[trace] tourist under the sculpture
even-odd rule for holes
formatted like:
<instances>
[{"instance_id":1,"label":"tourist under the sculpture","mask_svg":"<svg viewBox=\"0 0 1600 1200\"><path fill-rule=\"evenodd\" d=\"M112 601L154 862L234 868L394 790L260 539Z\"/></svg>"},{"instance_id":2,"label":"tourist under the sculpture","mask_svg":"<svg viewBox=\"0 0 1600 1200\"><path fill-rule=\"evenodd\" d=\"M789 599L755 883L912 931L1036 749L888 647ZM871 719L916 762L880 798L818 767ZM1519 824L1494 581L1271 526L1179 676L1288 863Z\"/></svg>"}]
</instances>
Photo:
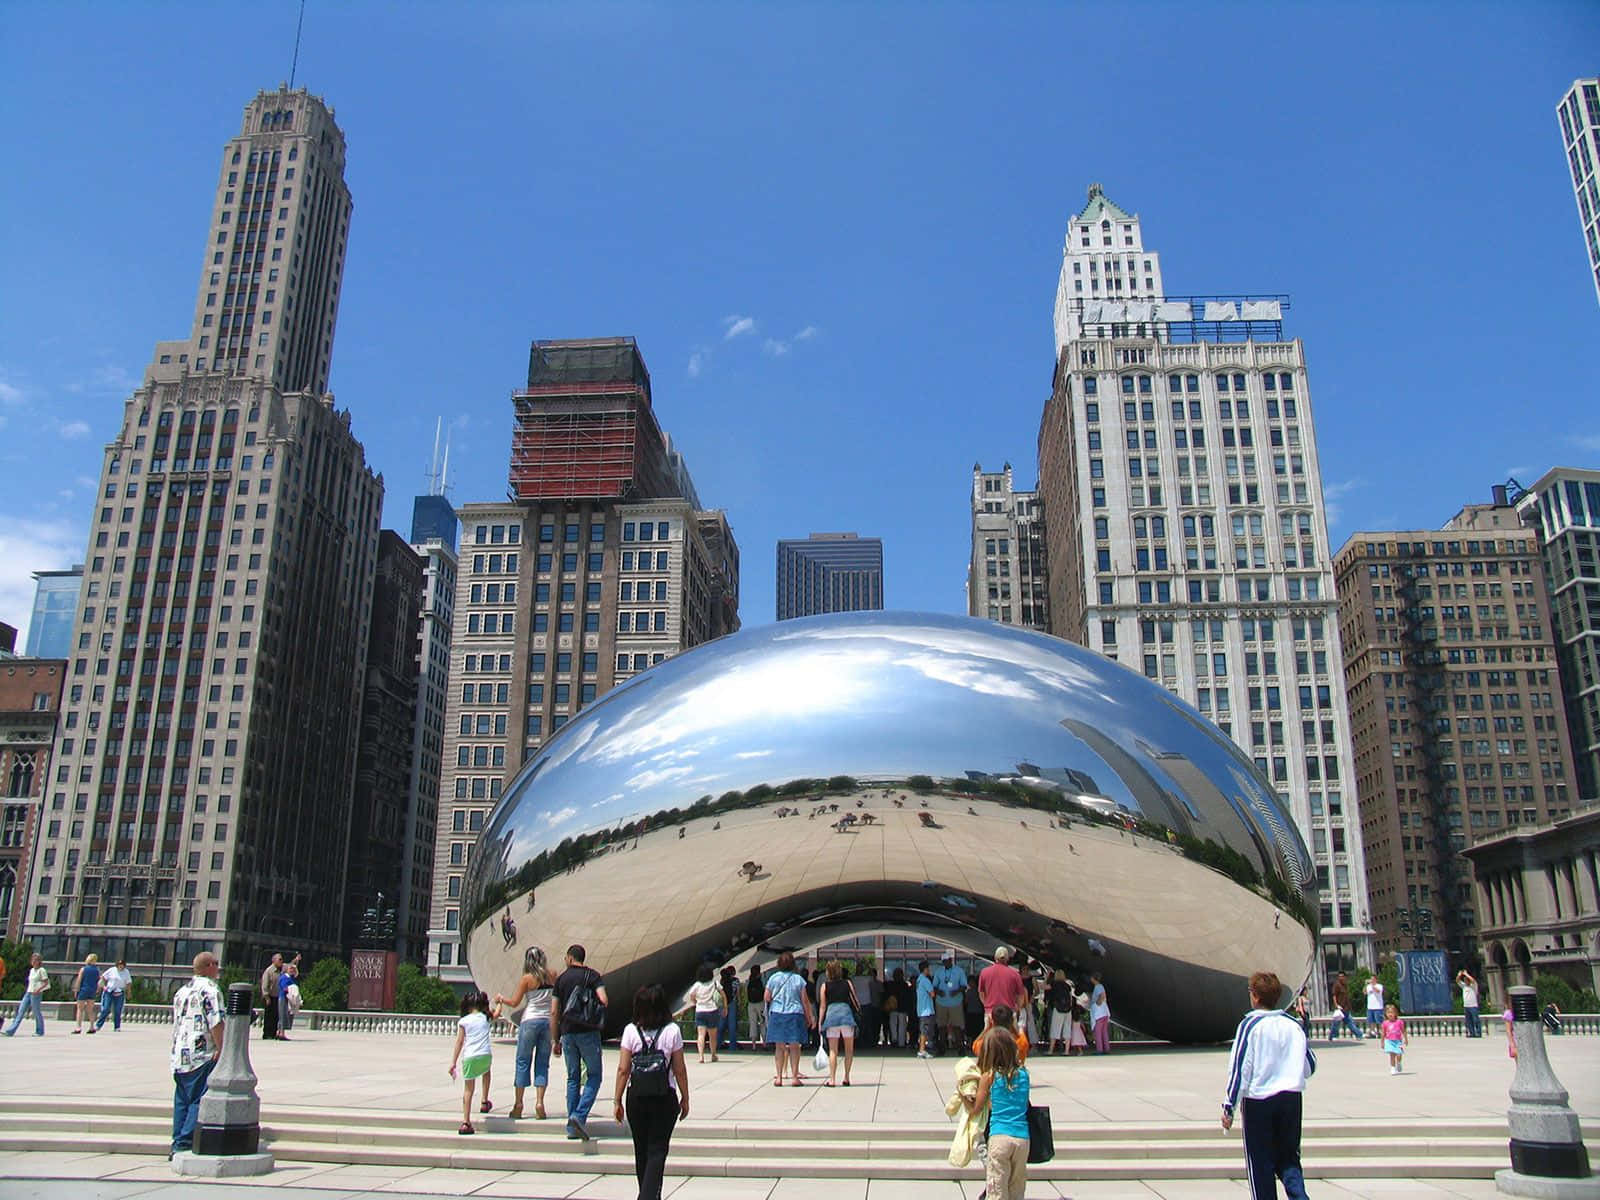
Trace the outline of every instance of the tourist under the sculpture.
<instances>
[{"instance_id":1,"label":"tourist under the sculpture","mask_svg":"<svg viewBox=\"0 0 1600 1200\"><path fill-rule=\"evenodd\" d=\"M1070 1040L1069 1027L1072 1023L1073 993L1072 987L1063 970L1056 969L1045 993L1048 1013L1048 1039L1047 1054L1066 1054Z\"/></svg>"},{"instance_id":2,"label":"tourist under the sculpture","mask_svg":"<svg viewBox=\"0 0 1600 1200\"><path fill-rule=\"evenodd\" d=\"M478 1080L482 1079L480 1111L487 1114L493 1107L489 1096L492 1062L491 1030L488 1013L490 1005L487 996L479 991L469 991L461 1000L457 1035L448 1072L452 1080L458 1077L458 1067L463 1086L463 1120L457 1131L462 1135L475 1134L472 1119L474 1090Z\"/></svg>"},{"instance_id":3,"label":"tourist under the sculpture","mask_svg":"<svg viewBox=\"0 0 1600 1200\"><path fill-rule=\"evenodd\" d=\"M963 1035L965 1026L964 1003L968 982L965 971L956 965L954 949L946 949L941 956L940 964L934 969L932 977L935 992L936 1016L942 1047L955 1049L963 1045L966 1039Z\"/></svg>"},{"instance_id":4,"label":"tourist under the sculpture","mask_svg":"<svg viewBox=\"0 0 1600 1200\"><path fill-rule=\"evenodd\" d=\"M1009 1031L996 1025L981 1035L978 1053L979 1082L975 1095L961 1097L969 1113L975 1115L987 1106L989 1110L986 1173L986 1200L1023 1200L1026 1184L1026 1171L1030 1139L1027 1118L1030 1088L1029 1073L1019 1060L1016 1037Z\"/></svg>"},{"instance_id":5,"label":"tourist under the sculpture","mask_svg":"<svg viewBox=\"0 0 1600 1200\"><path fill-rule=\"evenodd\" d=\"M602 1083L601 1031L609 1002L602 975L585 964L586 950L581 944L573 943L566 953L566 970L557 978L552 1006L552 1036L559 1038L567 1073L566 1100L567 1115L566 1134L569 1139L589 1141L586 1122Z\"/></svg>"},{"instance_id":6,"label":"tourist under the sculpture","mask_svg":"<svg viewBox=\"0 0 1600 1200\"><path fill-rule=\"evenodd\" d=\"M552 1047L551 1024L555 977L548 965L546 954L541 947L531 946L525 951L523 969L516 992L510 998L496 993L494 1017L498 1018L505 1009L514 1013L520 1008L514 1078L515 1098L507 1116L516 1119L523 1117L525 1091L531 1084L535 1089L534 1116L541 1120L546 1118L545 1100Z\"/></svg>"},{"instance_id":7,"label":"tourist under the sculpture","mask_svg":"<svg viewBox=\"0 0 1600 1200\"><path fill-rule=\"evenodd\" d=\"M730 964L723 967L718 981L725 1001L721 1020L717 1032L717 1049L738 1050L738 1005L741 993L741 984L735 968Z\"/></svg>"},{"instance_id":8,"label":"tourist under the sculpture","mask_svg":"<svg viewBox=\"0 0 1600 1200\"><path fill-rule=\"evenodd\" d=\"M1018 1058L1019 1063L1025 1064L1030 1050L1030 1041L1025 1031L1020 1026L1017 1013L1005 1004L995 1005L990 1015L990 1027L1003 1029L1012 1034L1017 1044ZM972 1050L975 1055L980 1052L984 1034L973 1041Z\"/></svg>"},{"instance_id":9,"label":"tourist under the sculpture","mask_svg":"<svg viewBox=\"0 0 1600 1200\"><path fill-rule=\"evenodd\" d=\"M1100 1056L1109 1053L1110 1043L1110 1012L1107 992L1099 972L1093 972L1091 976L1092 987L1090 1001L1090 1018L1093 1030L1095 1053Z\"/></svg>"},{"instance_id":10,"label":"tourist under the sculpture","mask_svg":"<svg viewBox=\"0 0 1600 1200\"><path fill-rule=\"evenodd\" d=\"M779 955L776 970L768 975L765 982L764 997L767 1014L767 1034L774 1047L775 1086L783 1086L786 1071L791 1077L793 1086L801 1086L800 1065L800 1050L806 1029L815 1024L806 982L796 971L793 952L785 951Z\"/></svg>"},{"instance_id":11,"label":"tourist under the sculpture","mask_svg":"<svg viewBox=\"0 0 1600 1200\"><path fill-rule=\"evenodd\" d=\"M704 1064L709 1043L713 1062L718 1061L716 1039L721 1020L725 999L721 986L715 981L713 967L708 963L703 963L698 970L696 980L686 995L684 1004L673 1015L678 1018L692 1009L695 1017L699 1063Z\"/></svg>"},{"instance_id":12,"label":"tourist under the sculpture","mask_svg":"<svg viewBox=\"0 0 1600 1200\"><path fill-rule=\"evenodd\" d=\"M663 989L657 984L639 987L633 1001L633 1020L622 1033L616 1076L613 1114L619 1122L626 1120L633 1140L639 1200L660 1200L665 1164L675 1123L687 1117L691 1109L683 1037L669 1013Z\"/></svg>"},{"instance_id":13,"label":"tourist under the sculpture","mask_svg":"<svg viewBox=\"0 0 1600 1200\"><path fill-rule=\"evenodd\" d=\"M835 1087L841 1048L844 1060L842 1086L851 1087L850 1074L854 1057L854 1044L861 1020L861 1012L851 980L846 977L844 964L836 959L828 963L822 990L823 1017L822 1026L828 1049L829 1078L824 1086Z\"/></svg>"},{"instance_id":14,"label":"tourist under the sculpture","mask_svg":"<svg viewBox=\"0 0 1600 1200\"><path fill-rule=\"evenodd\" d=\"M764 998L765 985L759 964L752 961L746 984L746 993L748 1005L749 1039L753 1048L758 1048L767 1043L766 1026L766 1006Z\"/></svg>"},{"instance_id":15,"label":"tourist under the sculpture","mask_svg":"<svg viewBox=\"0 0 1600 1200\"><path fill-rule=\"evenodd\" d=\"M1235 1034L1221 1116L1221 1129L1229 1131L1242 1104L1244 1143L1252 1200L1275 1200L1277 1180L1281 1179L1288 1200L1307 1200L1300 1158L1304 1085L1317 1067L1302 1025L1291 1014L1277 1009L1283 984L1273 972L1255 972L1248 982L1252 1010L1242 1019Z\"/></svg>"}]
</instances>

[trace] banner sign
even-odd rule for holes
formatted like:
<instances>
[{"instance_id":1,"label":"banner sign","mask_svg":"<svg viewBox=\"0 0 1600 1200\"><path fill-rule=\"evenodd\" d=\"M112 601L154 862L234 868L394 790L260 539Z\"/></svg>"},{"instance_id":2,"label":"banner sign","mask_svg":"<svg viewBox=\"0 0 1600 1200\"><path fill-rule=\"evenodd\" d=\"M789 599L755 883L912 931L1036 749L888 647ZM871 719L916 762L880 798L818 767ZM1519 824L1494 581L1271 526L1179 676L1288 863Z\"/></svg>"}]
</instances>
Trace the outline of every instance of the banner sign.
<instances>
[{"instance_id":1,"label":"banner sign","mask_svg":"<svg viewBox=\"0 0 1600 1200\"><path fill-rule=\"evenodd\" d=\"M349 991L349 1006L352 1011L390 1011L394 1009L397 977L398 955L393 951L371 950L355 950L352 955Z\"/></svg>"},{"instance_id":2,"label":"banner sign","mask_svg":"<svg viewBox=\"0 0 1600 1200\"><path fill-rule=\"evenodd\" d=\"M1396 956L1400 987L1400 1010L1406 1014L1429 1014L1450 1013L1454 1007L1448 956L1444 950L1399 952Z\"/></svg>"}]
</instances>

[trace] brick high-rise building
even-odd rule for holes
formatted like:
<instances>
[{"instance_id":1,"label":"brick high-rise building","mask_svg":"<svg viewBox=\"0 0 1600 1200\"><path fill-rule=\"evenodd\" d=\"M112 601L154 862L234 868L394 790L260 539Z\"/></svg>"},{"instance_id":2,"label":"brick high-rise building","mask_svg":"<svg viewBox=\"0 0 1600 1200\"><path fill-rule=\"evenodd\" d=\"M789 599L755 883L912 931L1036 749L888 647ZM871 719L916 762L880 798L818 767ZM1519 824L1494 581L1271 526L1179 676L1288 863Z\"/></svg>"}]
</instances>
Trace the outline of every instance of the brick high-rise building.
<instances>
[{"instance_id":1,"label":"brick high-rise building","mask_svg":"<svg viewBox=\"0 0 1600 1200\"><path fill-rule=\"evenodd\" d=\"M1048 632L1048 589L1043 520L1037 493L1014 489L1011 464L1006 463L1001 472L984 472L979 464L974 464L971 503L972 526L967 597L968 615Z\"/></svg>"},{"instance_id":2,"label":"brick high-rise building","mask_svg":"<svg viewBox=\"0 0 1600 1200\"><path fill-rule=\"evenodd\" d=\"M504 786L522 765L583 708L615 685L681 651L738 628L739 553L723 512L699 510L682 456L671 455L652 413L648 372L632 338L535 343L529 389L514 396L513 500L460 507L461 543L454 608L429 940L429 967L451 983L465 985L470 978L460 952L460 891L476 837Z\"/></svg>"},{"instance_id":3,"label":"brick high-rise building","mask_svg":"<svg viewBox=\"0 0 1600 1200\"><path fill-rule=\"evenodd\" d=\"M350 205L343 179L344 141L329 109L308 92L263 92L246 107L243 130L224 147L190 339L159 344L143 383L126 402L121 427L106 446L89 540L39 869L31 887L25 931L50 959L72 959L89 952L160 967L211 949L234 963L256 963L275 950L337 953L382 485L326 388Z\"/></svg>"},{"instance_id":4,"label":"brick high-rise building","mask_svg":"<svg viewBox=\"0 0 1600 1200\"><path fill-rule=\"evenodd\" d=\"M39 831L44 820L64 677L68 666L66 660L0 655L0 938L15 939L19 935ZM55 851L45 852L51 869L55 865Z\"/></svg>"},{"instance_id":5,"label":"brick high-rise building","mask_svg":"<svg viewBox=\"0 0 1600 1200\"><path fill-rule=\"evenodd\" d=\"M1380 951L1440 947L1469 960L1478 957L1470 869L1459 853L1474 841L1570 815L1576 796L1548 596L1537 538L1497 488L1494 503L1466 506L1439 530L1354 532L1335 558L1339 617L1355 754L1355 781L1366 854L1367 884Z\"/></svg>"},{"instance_id":6,"label":"brick high-rise building","mask_svg":"<svg viewBox=\"0 0 1600 1200\"><path fill-rule=\"evenodd\" d=\"M1283 336L1283 297L1164 295L1157 256L1144 248L1139 220L1116 206L1095 185L1084 208L1070 220L1055 313L1057 360L1053 388L1039 427L1039 496L1043 504L1051 632L1120 660L1183 697L1230 735L1273 783L1309 843L1328 847L1317 863L1322 892L1321 935L1325 970L1346 969L1371 958L1364 869L1356 810L1327 526L1303 345Z\"/></svg>"},{"instance_id":7,"label":"brick high-rise building","mask_svg":"<svg viewBox=\"0 0 1600 1200\"><path fill-rule=\"evenodd\" d=\"M1557 111L1586 249L1588 268L1600 299L1600 78L1577 79L1558 104Z\"/></svg>"}]
</instances>

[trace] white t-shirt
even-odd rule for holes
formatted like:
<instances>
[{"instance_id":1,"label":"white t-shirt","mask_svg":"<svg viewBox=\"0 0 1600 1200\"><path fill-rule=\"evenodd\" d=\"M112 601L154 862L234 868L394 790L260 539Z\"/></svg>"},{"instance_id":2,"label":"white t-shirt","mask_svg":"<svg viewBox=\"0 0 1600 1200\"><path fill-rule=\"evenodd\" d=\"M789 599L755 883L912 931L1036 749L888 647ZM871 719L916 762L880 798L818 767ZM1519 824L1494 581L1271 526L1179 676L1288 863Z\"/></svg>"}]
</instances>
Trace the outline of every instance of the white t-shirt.
<instances>
[{"instance_id":1,"label":"white t-shirt","mask_svg":"<svg viewBox=\"0 0 1600 1200\"><path fill-rule=\"evenodd\" d=\"M462 1053L463 1058L487 1055L491 1054L491 1028L487 1016L480 1012L474 1012L458 1019L458 1025L463 1031L465 1035Z\"/></svg>"},{"instance_id":2,"label":"white t-shirt","mask_svg":"<svg viewBox=\"0 0 1600 1200\"><path fill-rule=\"evenodd\" d=\"M1476 984L1462 984L1463 1008L1475 1008L1479 1006L1479 994Z\"/></svg>"},{"instance_id":3,"label":"white t-shirt","mask_svg":"<svg viewBox=\"0 0 1600 1200\"><path fill-rule=\"evenodd\" d=\"M670 1059L674 1053L683 1050L684 1042L681 1032L676 1024L667 1024L655 1037L655 1047ZM620 1045L632 1053L639 1053L645 1049L644 1038L636 1025L629 1023L625 1028L620 1040ZM677 1095L677 1085L676 1076L669 1066L669 1083L673 1093Z\"/></svg>"},{"instance_id":4,"label":"white t-shirt","mask_svg":"<svg viewBox=\"0 0 1600 1200\"><path fill-rule=\"evenodd\" d=\"M125 968L118 968L114 966L105 970L102 974L102 983L106 993L116 993L124 991L131 981L131 973Z\"/></svg>"},{"instance_id":5,"label":"white t-shirt","mask_svg":"<svg viewBox=\"0 0 1600 1200\"><path fill-rule=\"evenodd\" d=\"M719 998L722 994L720 988L715 981L707 983L696 983L690 988L689 997L693 1004L697 1013L715 1013L720 1009Z\"/></svg>"},{"instance_id":6,"label":"white t-shirt","mask_svg":"<svg viewBox=\"0 0 1600 1200\"><path fill-rule=\"evenodd\" d=\"M1374 979L1367 982L1366 989L1366 1004L1369 1011L1382 1011L1384 1007L1384 989L1381 983Z\"/></svg>"}]
</instances>

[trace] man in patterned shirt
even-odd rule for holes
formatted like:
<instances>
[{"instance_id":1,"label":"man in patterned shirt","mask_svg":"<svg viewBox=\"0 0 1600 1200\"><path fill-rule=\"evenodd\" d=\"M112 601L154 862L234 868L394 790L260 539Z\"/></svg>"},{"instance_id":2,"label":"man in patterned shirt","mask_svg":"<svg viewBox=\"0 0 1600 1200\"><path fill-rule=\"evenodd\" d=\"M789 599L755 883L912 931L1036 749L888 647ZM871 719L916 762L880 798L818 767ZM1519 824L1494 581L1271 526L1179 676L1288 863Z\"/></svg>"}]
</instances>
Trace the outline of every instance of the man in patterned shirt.
<instances>
[{"instance_id":1,"label":"man in patterned shirt","mask_svg":"<svg viewBox=\"0 0 1600 1200\"><path fill-rule=\"evenodd\" d=\"M217 957L209 952L201 952L193 961L194 978L177 992L173 1001L173 1035L171 1065L175 1086L171 1154L191 1150L201 1100L221 1047L224 1026L222 997L216 982L220 967Z\"/></svg>"}]
</instances>

